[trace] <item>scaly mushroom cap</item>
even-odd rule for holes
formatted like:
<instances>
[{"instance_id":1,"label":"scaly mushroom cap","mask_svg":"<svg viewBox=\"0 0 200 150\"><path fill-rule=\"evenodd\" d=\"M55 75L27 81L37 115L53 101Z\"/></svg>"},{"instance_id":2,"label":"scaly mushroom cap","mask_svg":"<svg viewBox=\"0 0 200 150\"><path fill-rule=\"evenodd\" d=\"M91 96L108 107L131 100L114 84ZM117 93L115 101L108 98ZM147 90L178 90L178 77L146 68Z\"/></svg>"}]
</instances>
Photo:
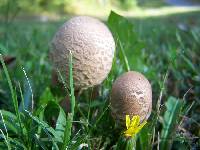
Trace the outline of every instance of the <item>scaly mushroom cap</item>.
<instances>
[{"instance_id":1,"label":"scaly mushroom cap","mask_svg":"<svg viewBox=\"0 0 200 150\"><path fill-rule=\"evenodd\" d=\"M113 117L119 122L121 122L125 120L125 115L130 115L131 117L135 115L139 115L141 119L141 121L147 120L151 113L152 105L152 91L151 86L148 80L140 73L134 71L130 71L117 78L113 85L112 89L111 98L111 109Z\"/></svg>"},{"instance_id":2,"label":"scaly mushroom cap","mask_svg":"<svg viewBox=\"0 0 200 150\"><path fill-rule=\"evenodd\" d=\"M71 19L64 24L58 31L54 37L52 41L52 45L51 49L50 56L54 64L55 69L58 69L66 79L67 82L69 79L68 75L69 65L69 52L72 51L73 61L73 70L74 84L76 89L85 89L92 86L100 84L107 76L111 69L113 57L114 57L115 43L112 35L107 26L98 20L94 18L86 16L78 16Z\"/></svg>"}]
</instances>

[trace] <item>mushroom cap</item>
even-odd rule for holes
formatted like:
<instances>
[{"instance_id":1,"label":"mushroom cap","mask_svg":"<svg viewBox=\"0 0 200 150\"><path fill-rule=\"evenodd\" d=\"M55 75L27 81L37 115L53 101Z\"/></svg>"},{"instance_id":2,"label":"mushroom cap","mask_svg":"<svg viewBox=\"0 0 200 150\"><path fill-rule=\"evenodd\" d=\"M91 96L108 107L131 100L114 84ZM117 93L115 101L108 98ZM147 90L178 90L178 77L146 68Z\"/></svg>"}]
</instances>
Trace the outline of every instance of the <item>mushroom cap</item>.
<instances>
[{"instance_id":1,"label":"mushroom cap","mask_svg":"<svg viewBox=\"0 0 200 150\"><path fill-rule=\"evenodd\" d=\"M134 71L130 71L126 73L125 73L119 77L118 77L114 83L112 88L111 99L111 107L112 115L116 121L123 123L121 122L125 120L125 115L129 115L132 117L135 115L139 115L141 119L141 121L147 120L151 113L152 105L152 91L151 86L148 80L140 73Z\"/></svg>"},{"instance_id":2,"label":"mushroom cap","mask_svg":"<svg viewBox=\"0 0 200 150\"><path fill-rule=\"evenodd\" d=\"M111 33L105 24L98 20L94 18L86 16L78 16L72 18L65 23L58 31L55 35L52 41L51 46L50 58L53 62L54 68L59 70L64 77L66 77L66 83L69 79L69 52L71 51L73 59L73 71L74 85L76 89L85 89L92 86L100 84L107 76L111 69L112 65L112 61L114 56L115 44L114 39Z\"/></svg>"}]
</instances>

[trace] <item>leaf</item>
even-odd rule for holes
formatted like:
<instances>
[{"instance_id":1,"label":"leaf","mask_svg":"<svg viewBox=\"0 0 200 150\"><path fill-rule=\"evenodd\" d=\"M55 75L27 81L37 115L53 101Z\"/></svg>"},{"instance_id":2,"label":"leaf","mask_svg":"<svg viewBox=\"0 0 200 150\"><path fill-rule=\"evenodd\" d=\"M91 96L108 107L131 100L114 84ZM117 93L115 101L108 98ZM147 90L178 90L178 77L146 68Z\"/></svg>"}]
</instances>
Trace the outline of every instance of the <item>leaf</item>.
<instances>
[{"instance_id":1,"label":"leaf","mask_svg":"<svg viewBox=\"0 0 200 150\"><path fill-rule=\"evenodd\" d=\"M112 32L114 36L115 40L117 44L117 49L121 51L118 52L120 60L122 60L125 67L127 71L133 68L136 70L142 71L142 70L144 67L144 61L142 57L142 53L141 49L145 46L144 45L140 40L139 42L138 37L135 31L134 32L134 27L132 23L130 22L125 18L119 15L112 11L111 12L108 21L108 25ZM128 63L127 56L129 56L129 62L131 62L130 64Z\"/></svg>"},{"instance_id":2,"label":"leaf","mask_svg":"<svg viewBox=\"0 0 200 150\"><path fill-rule=\"evenodd\" d=\"M125 138L127 137L120 136L120 137L117 144L116 150L136 150L136 137L134 136L130 138Z\"/></svg>"},{"instance_id":3,"label":"leaf","mask_svg":"<svg viewBox=\"0 0 200 150\"><path fill-rule=\"evenodd\" d=\"M15 121L17 121L17 117L12 113L8 111L2 110L1 110L4 120L6 127L8 131L11 131L17 134L19 134L19 124ZM0 125L1 129L5 127L4 126L2 120L0 120ZM15 122L17 123L12 123Z\"/></svg>"},{"instance_id":4,"label":"leaf","mask_svg":"<svg viewBox=\"0 0 200 150\"><path fill-rule=\"evenodd\" d=\"M39 105L37 106L39 106L34 113L36 117L37 116L39 115L42 121L43 119L44 111L49 101L54 101L55 99L49 88L50 87L47 87L42 94L39 99L39 103L38 101Z\"/></svg>"},{"instance_id":5,"label":"leaf","mask_svg":"<svg viewBox=\"0 0 200 150\"><path fill-rule=\"evenodd\" d=\"M152 147L151 139L152 137L152 133L151 135L152 131L152 128L150 123L149 123L145 126L144 127L139 134L140 149L143 150L150 150Z\"/></svg>"},{"instance_id":6,"label":"leaf","mask_svg":"<svg viewBox=\"0 0 200 150\"><path fill-rule=\"evenodd\" d=\"M22 109L31 110L32 96L32 92L27 82L28 81L25 81L24 88L24 94L22 94L21 87L18 88L20 88L21 96L22 101L21 102L19 106L19 110L22 111L24 110Z\"/></svg>"},{"instance_id":7,"label":"leaf","mask_svg":"<svg viewBox=\"0 0 200 150\"><path fill-rule=\"evenodd\" d=\"M11 144L13 144L13 147L16 149L20 149L27 150L27 148L25 147L26 146L21 143L23 142L18 139L14 138L9 138L9 142L10 140Z\"/></svg>"},{"instance_id":8,"label":"leaf","mask_svg":"<svg viewBox=\"0 0 200 150\"><path fill-rule=\"evenodd\" d=\"M55 99L52 93L51 92L50 88L48 87L47 87L42 94L39 101L39 105L45 105L50 101L56 100Z\"/></svg>"},{"instance_id":9,"label":"leaf","mask_svg":"<svg viewBox=\"0 0 200 150\"><path fill-rule=\"evenodd\" d=\"M57 136L63 139L64 137L64 132L66 124L66 115L63 109L54 101L49 101L45 109L45 118L50 118L50 120L53 116L57 118L55 131Z\"/></svg>"},{"instance_id":10,"label":"leaf","mask_svg":"<svg viewBox=\"0 0 200 150\"><path fill-rule=\"evenodd\" d=\"M41 120L37 117L32 115L29 111L25 110L25 111L30 118L31 118L37 123L41 126L44 131L50 138L55 145L55 142L53 138L54 137L56 140L61 142L62 140L57 134L55 130L45 122ZM53 134L53 137L52 136Z\"/></svg>"},{"instance_id":11,"label":"leaf","mask_svg":"<svg viewBox=\"0 0 200 150\"><path fill-rule=\"evenodd\" d=\"M63 138L64 138L64 134L66 123L66 115L63 109L61 108L63 107L59 107L60 109L58 118L56 124L56 131L59 136Z\"/></svg>"},{"instance_id":12,"label":"leaf","mask_svg":"<svg viewBox=\"0 0 200 150\"><path fill-rule=\"evenodd\" d=\"M162 150L169 150L171 148L173 139L174 131L175 133L176 129L177 122L179 118L180 111L183 105L183 101L181 101L177 99L174 97L169 97L165 105L166 105L167 109L165 113L164 112L164 117L163 128L161 134L161 146L160 146Z\"/></svg>"},{"instance_id":13,"label":"leaf","mask_svg":"<svg viewBox=\"0 0 200 150\"><path fill-rule=\"evenodd\" d=\"M44 118L47 120L52 121L52 118L55 118L56 120L56 126L55 131L52 127L50 132L54 131L52 133L57 141L62 142L63 142L64 131L66 124L66 117L65 113L61 107L58 104L55 100L55 99L49 88L47 87L40 98L39 102L40 107L36 110L36 114L39 115L39 120L43 120ZM38 135L41 135L42 128L44 131L44 127L40 126L39 125L38 131ZM41 141L40 142L38 138L37 142L43 147ZM53 141L53 137L51 137L52 139ZM48 125L47 123L46 125ZM58 139L60 140L57 140Z\"/></svg>"},{"instance_id":14,"label":"leaf","mask_svg":"<svg viewBox=\"0 0 200 150\"><path fill-rule=\"evenodd\" d=\"M58 116L59 112L59 108L58 104L54 101L49 101L45 107L44 112L44 117L46 121L47 119L47 122L51 123L53 117L54 119L55 120Z\"/></svg>"},{"instance_id":15,"label":"leaf","mask_svg":"<svg viewBox=\"0 0 200 150\"><path fill-rule=\"evenodd\" d=\"M70 113L68 113L66 125L64 135L63 144L62 148L63 150L66 149L66 148L70 142L71 132L73 117L74 116Z\"/></svg>"}]
</instances>

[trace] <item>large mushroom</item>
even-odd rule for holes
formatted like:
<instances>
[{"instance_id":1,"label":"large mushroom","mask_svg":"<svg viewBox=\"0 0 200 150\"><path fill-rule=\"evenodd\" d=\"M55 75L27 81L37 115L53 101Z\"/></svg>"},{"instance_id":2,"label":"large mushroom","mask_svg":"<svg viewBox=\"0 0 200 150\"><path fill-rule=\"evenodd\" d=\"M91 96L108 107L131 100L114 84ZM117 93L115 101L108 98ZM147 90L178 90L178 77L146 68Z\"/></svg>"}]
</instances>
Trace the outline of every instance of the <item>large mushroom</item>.
<instances>
[{"instance_id":1,"label":"large mushroom","mask_svg":"<svg viewBox=\"0 0 200 150\"><path fill-rule=\"evenodd\" d=\"M105 24L98 20L94 18L86 16L79 16L77 17L73 17L62 26L55 35L52 41L51 48L50 57L53 62L55 69L60 71L67 81L69 80L68 69L69 71L69 55L71 50L73 61L73 69L74 85L76 90L80 90L100 84L107 76L111 69L113 57L114 57L115 43L113 37L111 33Z\"/></svg>"},{"instance_id":2,"label":"large mushroom","mask_svg":"<svg viewBox=\"0 0 200 150\"><path fill-rule=\"evenodd\" d=\"M139 115L141 120L141 122L145 120L147 120L150 115L152 107L152 91L151 86L148 80L140 73L134 71L130 71L126 73L125 73L121 76L117 78L113 85L112 89L111 98L111 106L112 116L120 123L125 120L125 116L128 115L132 116Z\"/></svg>"}]
</instances>

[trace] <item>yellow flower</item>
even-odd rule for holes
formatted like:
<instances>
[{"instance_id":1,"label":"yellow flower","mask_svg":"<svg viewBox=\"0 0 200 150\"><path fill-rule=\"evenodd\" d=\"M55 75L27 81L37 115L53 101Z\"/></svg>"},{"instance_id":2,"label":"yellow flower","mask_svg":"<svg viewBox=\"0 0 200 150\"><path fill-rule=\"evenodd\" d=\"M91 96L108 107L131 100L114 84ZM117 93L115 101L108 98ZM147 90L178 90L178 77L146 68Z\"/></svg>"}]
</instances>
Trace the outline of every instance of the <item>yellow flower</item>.
<instances>
[{"instance_id":1,"label":"yellow flower","mask_svg":"<svg viewBox=\"0 0 200 150\"><path fill-rule=\"evenodd\" d=\"M127 130L125 131L124 132L125 136L127 137L131 137L137 134L143 127L147 122L148 121L144 121L144 122L140 124L140 116L136 115L137 116L133 116L133 117L130 121L130 116L128 115L126 115L126 126Z\"/></svg>"}]
</instances>

